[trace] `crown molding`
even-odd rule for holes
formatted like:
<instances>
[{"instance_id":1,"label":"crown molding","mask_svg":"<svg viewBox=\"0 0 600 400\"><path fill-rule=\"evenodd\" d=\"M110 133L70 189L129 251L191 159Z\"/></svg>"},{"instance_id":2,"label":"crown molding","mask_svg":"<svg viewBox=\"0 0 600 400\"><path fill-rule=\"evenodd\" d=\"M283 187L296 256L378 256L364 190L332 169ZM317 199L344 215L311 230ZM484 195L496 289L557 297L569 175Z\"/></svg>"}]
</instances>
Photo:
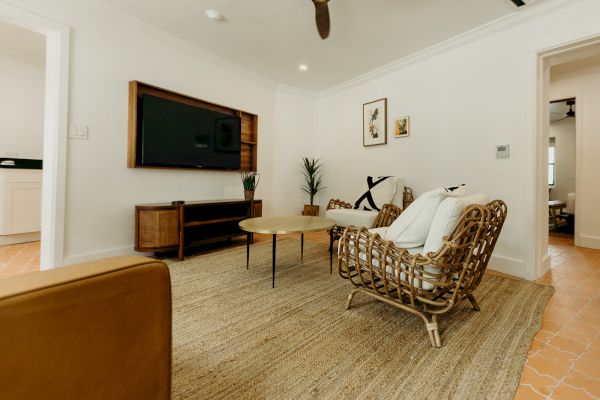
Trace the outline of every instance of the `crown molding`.
<instances>
[{"instance_id":1,"label":"crown molding","mask_svg":"<svg viewBox=\"0 0 600 400\"><path fill-rule=\"evenodd\" d=\"M45 59L31 56L18 52L4 48L0 48L0 58L6 58L15 61L28 64L39 66L45 66Z\"/></svg>"},{"instance_id":2,"label":"crown molding","mask_svg":"<svg viewBox=\"0 0 600 400\"><path fill-rule=\"evenodd\" d=\"M539 17L561 6L572 5L577 2L570 0L531 0L527 7L453 37L437 44L345 81L322 90L308 90L279 83L268 77L241 65L221 57L179 37L165 31L124 12L94 0L82 4L93 14L118 22L124 25L198 57L203 60L246 78L274 90L316 99L321 99L407 67L408 66L459 47L517 25L525 20Z\"/></svg>"},{"instance_id":3,"label":"crown molding","mask_svg":"<svg viewBox=\"0 0 600 400\"><path fill-rule=\"evenodd\" d=\"M479 40L503 30L516 26L525 20L530 20L541 16L561 6L572 5L576 2L569 0L546 0L544 1L532 1L525 9L516 11L512 13L463 33L390 63L350 79L323 90L317 92L317 96L321 99L362 84L377 78L405 68L411 65L435 56L452 50L474 41Z\"/></svg>"},{"instance_id":4,"label":"crown molding","mask_svg":"<svg viewBox=\"0 0 600 400\"><path fill-rule=\"evenodd\" d=\"M96 0L90 0L84 4L96 15L101 14L112 21L116 20L126 26L158 39L174 47L178 48L196 56L205 61L228 70L269 88L274 89L278 88L278 83L271 79L246 67L228 60L206 50L192 43L119 10L104 4L100 3Z\"/></svg>"},{"instance_id":5,"label":"crown molding","mask_svg":"<svg viewBox=\"0 0 600 400\"><path fill-rule=\"evenodd\" d=\"M292 86L282 84L278 84L280 85L277 85L277 90L285 93L297 95L301 95L307 97L317 99L319 98L319 92L306 89L299 88Z\"/></svg>"}]
</instances>

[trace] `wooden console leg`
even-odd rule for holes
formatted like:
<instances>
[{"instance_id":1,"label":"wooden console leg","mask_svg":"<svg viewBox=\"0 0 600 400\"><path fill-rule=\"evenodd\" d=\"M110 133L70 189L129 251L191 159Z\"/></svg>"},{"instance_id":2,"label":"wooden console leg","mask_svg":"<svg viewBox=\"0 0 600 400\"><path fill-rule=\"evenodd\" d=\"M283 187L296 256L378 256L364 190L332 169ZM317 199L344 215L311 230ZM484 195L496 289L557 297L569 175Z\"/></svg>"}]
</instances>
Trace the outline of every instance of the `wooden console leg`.
<instances>
[{"instance_id":1,"label":"wooden console leg","mask_svg":"<svg viewBox=\"0 0 600 400\"><path fill-rule=\"evenodd\" d=\"M183 261L184 259L184 253L183 242L181 242L179 246L178 253L178 259L179 261Z\"/></svg>"}]
</instances>

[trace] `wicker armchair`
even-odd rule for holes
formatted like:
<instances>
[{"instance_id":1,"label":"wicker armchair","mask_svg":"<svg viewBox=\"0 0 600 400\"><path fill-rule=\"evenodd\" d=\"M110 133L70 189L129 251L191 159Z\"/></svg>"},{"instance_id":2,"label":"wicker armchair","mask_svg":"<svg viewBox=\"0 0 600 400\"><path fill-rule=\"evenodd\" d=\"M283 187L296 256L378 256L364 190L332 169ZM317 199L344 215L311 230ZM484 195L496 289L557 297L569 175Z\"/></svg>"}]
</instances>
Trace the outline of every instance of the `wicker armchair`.
<instances>
[{"instance_id":1,"label":"wicker armchair","mask_svg":"<svg viewBox=\"0 0 600 400\"><path fill-rule=\"evenodd\" d=\"M412 189L409 187L404 187L403 198L403 209L391 203L383 205L376 217L373 225L366 228L377 228L390 226L397 217L401 214L402 210L409 206L414 200ZM326 210L339 209L352 209L353 205L352 204L339 199L331 199L328 204ZM333 239L338 241L346 228L347 227L335 225L333 229Z\"/></svg>"},{"instance_id":2,"label":"wicker armchair","mask_svg":"<svg viewBox=\"0 0 600 400\"><path fill-rule=\"evenodd\" d=\"M504 202L497 200L483 206L471 205L466 208L457 226L449 237L444 237L443 245L437 252L411 255L408 250L395 247L393 242L384 240L377 234L372 234L365 228L347 227L340 240L339 255L339 272L342 277L351 281L355 288L349 293L347 306L348 310L354 294L361 292L401 309L420 316L424 320L432 347L442 347L437 321L438 316L447 312L463 299L468 299L475 310L480 311L472 292L480 283L499 235L507 214L507 209Z\"/></svg>"}]
</instances>

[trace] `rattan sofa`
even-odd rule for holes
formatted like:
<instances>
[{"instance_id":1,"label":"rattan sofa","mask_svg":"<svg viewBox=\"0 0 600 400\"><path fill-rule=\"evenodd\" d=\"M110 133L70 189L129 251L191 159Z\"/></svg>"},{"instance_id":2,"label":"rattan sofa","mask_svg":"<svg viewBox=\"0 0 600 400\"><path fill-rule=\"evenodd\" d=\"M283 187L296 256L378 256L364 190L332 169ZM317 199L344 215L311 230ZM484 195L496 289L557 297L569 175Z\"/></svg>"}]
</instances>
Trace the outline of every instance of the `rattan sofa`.
<instances>
[{"instance_id":1,"label":"rattan sofa","mask_svg":"<svg viewBox=\"0 0 600 400\"><path fill-rule=\"evenodd\" d=\"M365 224L369 228L379 228L389 226L399 216L403 209L406 209L414 200L412 188L408 187L402 186L402 200L395 203L389 203L382 206L378 212L358 210L354 210L351 203L338 199L330 199L326 209L326 216L335 220L339 223L333 227L333 236L334 240L339 240L347 225L340 224L335 214L329 213L330 210L345 210L349 213L373 214L367 221L373 221ZM402 204L401 208L398 204Z\"/></svg>"},{"instance_id":2,"label":"rattan sofa","mask_svg":"<svg viewBox=\"0 0 600 400\"><path fill-rule=\"evenodd\" d=\"M410 254L408 250L396 247L393 242L382 239L379 234L369 232L366 227L359 228L351 226L345 229L339 241L339 272L342 277L351 281L355 288L349 293L347 306L349 310L353 296L360 292L421 317L425 323L432 347L441 347L441 340L437 322L437 317L449 311L462 300L468 299L475 310L480 311L472 292L480 283L507 215L507 207L503 201L497 200L484 205L470 205L466 207L456 227L451 234L443 239L441 248L437 251L424 254Z\"/></svg>"}]
</instances>

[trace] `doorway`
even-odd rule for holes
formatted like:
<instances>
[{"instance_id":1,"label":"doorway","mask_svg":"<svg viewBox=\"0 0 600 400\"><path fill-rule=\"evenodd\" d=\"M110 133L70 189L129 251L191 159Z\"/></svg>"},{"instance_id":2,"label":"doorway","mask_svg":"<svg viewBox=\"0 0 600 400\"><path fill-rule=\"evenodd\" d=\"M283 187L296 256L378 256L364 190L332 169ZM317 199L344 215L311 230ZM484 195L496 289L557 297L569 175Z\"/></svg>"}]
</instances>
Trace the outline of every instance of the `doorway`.
<instances>
[{"instance_id":1,"label":"doorway","mask_svg":"<svg viewBox=\"0 0 600 400\"><path fill-rule=\"evenodd\" d=\"M44 72L45 76L43 108L43 159L41 199L41 228L40 269L50 269L63 265L66 167L68 111L69 67L69 43L70 33L68 27L45 18L21 8L0 2L0 22L8 24L43 35L45 39L45 63Z\"/></svg>"},{"instance_id":2,"label":"doorway","mask_svg":"<svg viewBox=\"0 0 600 400\"><path fill-rule=\"evenodd\" d=\"M0 21L0 113L3 128L0 134L0 278L31 271L39 270L39 262L41 230L42 179L43 165L44 93L45 85L45 37L41 34Z\"/></svg>"},{"instance_id":3,"label":"doorway","mask_svg":"<svg viewBox=\"0 0 600 400\"><path fill-rule=\"evenodd\" d=\"M564 206L561 212L566 219L573 214L573 238L571 243L576 246L600 250L600 215L597 211L597 206L600 202L600 188L597 183L600 166L600 137L596 134L600 126L600 115L595 110L600 109L600 37L592 37L538 53L537 118L537 133L535 141L536 170L534 183L535 191L533 206L534 213L533 220L535 246L532 253L535 264L535 278L543 276L550 268L549 244L557 240L571 240L569 239L549 237L549 203L553 195L550 186L550 140L551 118L550 101L566 103L552 107L562 107L565 118L568 114L574 114L575 136L575 190L567 192L564 203L569 203L568 193L572 193L570 214ZM569 101L573 101L573 113L569 112L570 108ZM559 220L558 226L564 222Z\"/></svg>"},{"instance_id":4,"label":"doorway","mask_svg":"<svg viewBox=\"0 0 600 400\"><path fill-rule=\"evenodd\" d=\"M576 98L552 100L549 105L550 120L548 150L548 180L549 200L548 204L549 218L548 227L550 236L571 239L571 245L574 238L575 224L576 166Z\"/></svg>"}]
</instances>

